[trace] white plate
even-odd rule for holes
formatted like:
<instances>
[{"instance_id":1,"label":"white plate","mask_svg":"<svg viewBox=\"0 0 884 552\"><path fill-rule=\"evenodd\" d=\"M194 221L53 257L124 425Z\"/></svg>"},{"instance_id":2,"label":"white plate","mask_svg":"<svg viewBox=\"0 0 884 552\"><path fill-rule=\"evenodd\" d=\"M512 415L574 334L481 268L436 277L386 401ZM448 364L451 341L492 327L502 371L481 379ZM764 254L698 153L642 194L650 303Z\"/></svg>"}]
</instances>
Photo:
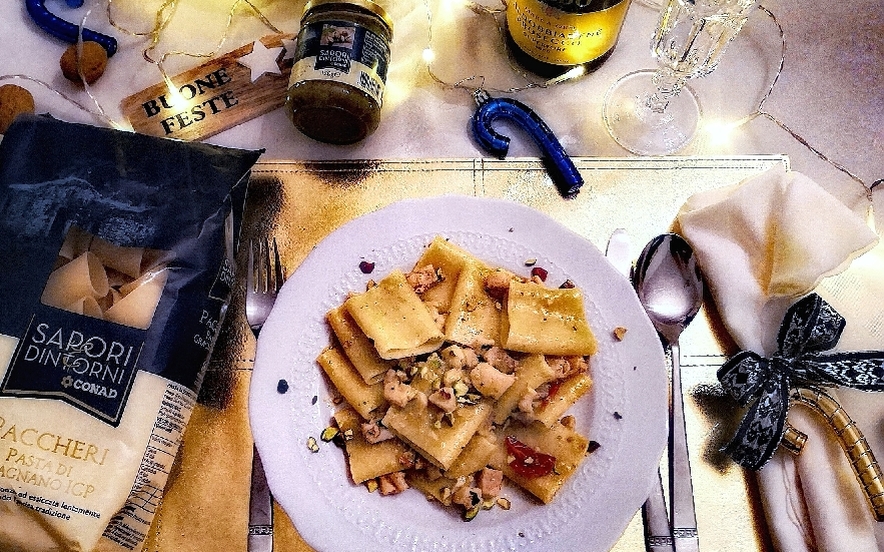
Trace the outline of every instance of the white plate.
<instances>
[{"instance_id":1,"label":"white plate","mask_svg":"<svg viewBox=\"0 0 884 552\"><path fill-rule=\"evenodd\" d=\"M466 551L541 550L545 552L607 550L614 545L650 491L666 440L667 379L662 346L629 284L589 242L536 211L512 202L446 195L440 198L403 201L348 223L321 242L286 283L260 336L250 394L250 422L272 493L308 543L321 552ZM331 339L323 314L342 302L348 292L364 290L368 278L380 278L396 267L408 270L435 235L443 235L487 262L528 275L527 258L548 270L550 286L571 278L585 293L588 317L599 342L599 353L591 359L592 391L572 408L579 431L600 444L548 506L538 504L512 484L506 492L513 508L482 511L471 523L427 500L416 490L385 498L350 482L343 452L334 445L320 442L319 453L307 450L308 437L319 438L335 409L315 358ZM374 272L367 276L358 269L362 259L376 263ZM611 333L617 325L629 329L624 340L618 342ZM285 394L277 390L281 379L289 384Z\"/></svg>"}]
</instances>

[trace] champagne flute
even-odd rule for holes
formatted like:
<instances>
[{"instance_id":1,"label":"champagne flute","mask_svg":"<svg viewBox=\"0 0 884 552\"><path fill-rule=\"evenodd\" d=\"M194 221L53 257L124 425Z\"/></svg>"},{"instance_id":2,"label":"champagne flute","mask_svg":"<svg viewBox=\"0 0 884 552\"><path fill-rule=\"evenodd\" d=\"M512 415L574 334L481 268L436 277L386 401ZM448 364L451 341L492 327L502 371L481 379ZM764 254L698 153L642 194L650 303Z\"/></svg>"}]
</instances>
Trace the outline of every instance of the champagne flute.
<instances>
[{"instance_id":1,"label":"champagne flute","mask_svg":"<svg viewBox=\"0 0 884 552\"><path fill-rule=\"evenodd\" d=\"M625 149L641 155L663 155L672 153L684 147L696 134L702 114L700 104L695 94L687 84L688 79L706 75L715 69L728 45L739 33L752 10L757 7L759 0L669 0L661 12L651 47L658 64L657 70L643 70L630 73L620 78L606 93L603 111L604 121L611 136Z\"/></svg>"}]
</instances>

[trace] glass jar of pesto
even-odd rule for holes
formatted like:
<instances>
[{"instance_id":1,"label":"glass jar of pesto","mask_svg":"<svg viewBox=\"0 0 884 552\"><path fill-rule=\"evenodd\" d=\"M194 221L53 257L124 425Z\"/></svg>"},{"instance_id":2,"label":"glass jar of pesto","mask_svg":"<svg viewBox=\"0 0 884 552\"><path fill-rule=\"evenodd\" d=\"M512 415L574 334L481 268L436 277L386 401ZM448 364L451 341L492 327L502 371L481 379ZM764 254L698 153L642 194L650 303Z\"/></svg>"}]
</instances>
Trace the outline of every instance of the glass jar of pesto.
<instances>
[{"instance_id":1,"label":"glass jar of pesto","mask_svg":"<svg viewBox=\"0 0 884 552\"><path fill-rule=\"evenodd\" d=\"M386 13L380 6L369 0L312 0L305 5L286 101L288 114L296 127L306 135L319 141L336 144L348 144L358 142L373 132L378 126L386 82L392 36L392 24Z\"/></svg>"}]
</instances>

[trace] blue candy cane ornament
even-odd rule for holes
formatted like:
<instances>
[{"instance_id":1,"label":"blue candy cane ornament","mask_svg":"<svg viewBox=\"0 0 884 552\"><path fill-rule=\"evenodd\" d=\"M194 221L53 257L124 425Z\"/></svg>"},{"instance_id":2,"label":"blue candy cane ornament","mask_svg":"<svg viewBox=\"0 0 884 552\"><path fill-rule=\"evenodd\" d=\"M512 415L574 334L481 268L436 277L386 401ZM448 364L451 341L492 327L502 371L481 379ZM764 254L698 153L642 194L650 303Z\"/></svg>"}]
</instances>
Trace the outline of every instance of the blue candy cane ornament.
<instances>
[{"instance_id":1,"label":"blue candy cane ornament","mask_svg":"<svg viewBox=\"0 0 884 552\"><path fill-rule=\"evenodd\" d=\"M567 198L576 195L584 182L578 170L551 129L535 112L519 101L508 98L491 98L486 91L479 89L474 94L478 108L471 119L473 136L482 148L489 153L501 159L505 158L508 152L510 138L495 131L491 125L498 119L508 120L523 128L532 138L541 150L543 154L542 158L551 177L562 195Z\"/></svg>"},{"instance_id":2,"label":"blue candy cane ornament","mask_svg":"<svg viewBox=\"0 0 884 552\"><path fill-rule=\"evenodd\" d=\"M78 42L80 31L79 27L58 17L50 12L45 6L45 0L25 0L26 8L30 16L39 27L49 34L61 40L74 44ZM109 57L116 53L117 47L117 41L113 37L83 28L82 33L82 41L93 41L98 43L106 50ZM67 0L67 4L73 8L83 6L83 0Z\"/></svg>"}]
</instances>

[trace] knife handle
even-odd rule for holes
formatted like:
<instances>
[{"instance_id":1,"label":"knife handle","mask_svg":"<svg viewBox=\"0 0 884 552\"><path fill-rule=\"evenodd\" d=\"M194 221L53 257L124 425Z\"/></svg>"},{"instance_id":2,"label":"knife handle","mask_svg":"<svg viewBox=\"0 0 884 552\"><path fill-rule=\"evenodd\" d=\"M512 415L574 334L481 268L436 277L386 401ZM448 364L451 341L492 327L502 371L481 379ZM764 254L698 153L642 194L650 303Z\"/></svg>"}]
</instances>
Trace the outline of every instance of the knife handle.
<instances>
[{"instance_id":1,"label":"knife handle","mask_svg":"<svg viewBox=\"0 0 884 552\"><path fill-rule=\"evenodd\" d=\"M247 552L272 552L273 546L273 513L272 498L258 451L254 448L250 497L247 548Z\"/></svg>"},{"instance_id":2,"label":"knife handle","mask_svg":"<svg viewBox=\"0 0 884 552\"><path fill-rule=\"evenodd\" d=\"M669 445L670 465L670 491L671 509L670 513L675 547L676 552L699 552L699 547L696 517L684 413L684 403L680 369L680 351L678 343L674 341L669 348L672 367L672 404L670 416L670 441Z\"/></svg>"},{"instance_id":3,"label":"knife handle","mask_svg":"<svg viewBox=\"0 0 884 552\"><path fill-rule=\"evenodd\" d=\"M658 469L655 485L642 508L646 548L647 552L673 552L674 548L671 528L666 506L661 473Z\"/></svg>"}]
</instances>

